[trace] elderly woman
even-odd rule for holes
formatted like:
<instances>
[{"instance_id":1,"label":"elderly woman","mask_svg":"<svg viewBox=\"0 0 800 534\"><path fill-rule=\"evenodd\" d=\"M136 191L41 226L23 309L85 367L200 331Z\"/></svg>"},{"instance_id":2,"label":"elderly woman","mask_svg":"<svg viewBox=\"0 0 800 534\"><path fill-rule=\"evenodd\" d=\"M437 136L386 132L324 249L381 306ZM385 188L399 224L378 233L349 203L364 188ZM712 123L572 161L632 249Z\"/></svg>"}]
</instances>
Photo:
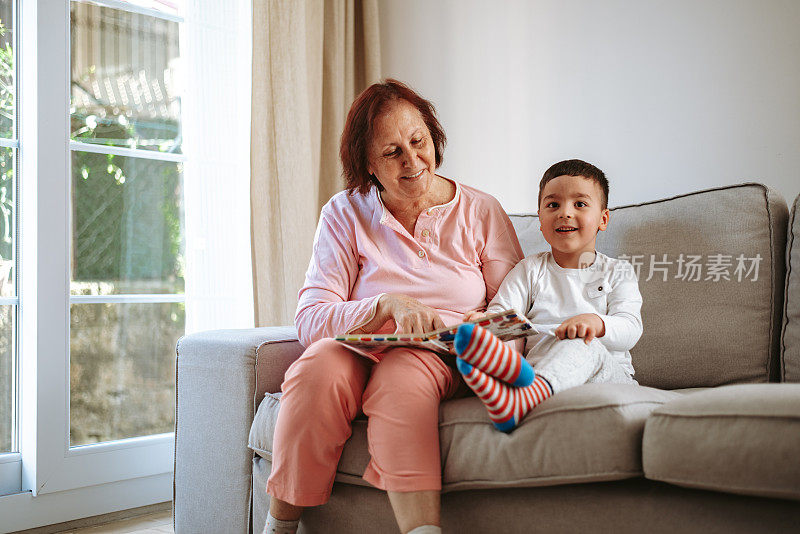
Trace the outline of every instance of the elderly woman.
<instances>
[{"instance_id":1,"label":"elderly woman","mask_svg":"<svg viewBox=\"0 0 800 534\"><path fill-rule=\"evenodd\" d=\"M434 173L442 161L445 136L432 104L398 81L390 79L367 88L352 104L342 135L340 153L348 189L334 196L322 209L305 283L300 292L295 322L305 353L287 370L274 438L272 471L266 488L272 499L265 533L294 532L303 507L324 504L329 498L342 448L351 434L351 421L362 411L368 418L369 463L363 479L387 492L402 533L439 532L441 475L438 423L438 405L458 392L461 375L431 351L406 347L370 352L349 348L330 339L334 335L355 332L422 332L458 323L466 311L485 307L510 269L523 257L510 220L494 197Z\"/></svg>"}]
</instances>

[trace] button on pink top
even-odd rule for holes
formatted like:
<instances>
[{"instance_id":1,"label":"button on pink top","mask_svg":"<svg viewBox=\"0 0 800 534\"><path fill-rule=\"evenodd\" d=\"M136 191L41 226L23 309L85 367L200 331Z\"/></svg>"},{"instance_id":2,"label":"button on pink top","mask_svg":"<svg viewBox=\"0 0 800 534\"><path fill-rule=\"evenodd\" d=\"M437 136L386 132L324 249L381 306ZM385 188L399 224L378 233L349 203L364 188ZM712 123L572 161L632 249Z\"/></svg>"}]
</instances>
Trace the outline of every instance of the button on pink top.
<instances>
[{"instance_id":1,"label":"button on pink top","mask_svg":"<svg viewBox=\"0 0 800 534\"><path fill-rule=\"evenodd\" d=\"M385 293L397 293L407 295L437 310L446 325L457 324L465 312L485 306L494 295L505 276L523 256L516 234L508 217L496 199L476 189L456 183L456 194L450 202L426 210L419 216L412 237L384 206L375 187L366 195L341 192L334 196L322 209L313 247L313 254L299 298L295 321L300 341L306 346L320 339L350 332L369 322L374 315L378 298ZM390 321L381 331L394 331L394 325Z\"/></svg>"}]
</instances>

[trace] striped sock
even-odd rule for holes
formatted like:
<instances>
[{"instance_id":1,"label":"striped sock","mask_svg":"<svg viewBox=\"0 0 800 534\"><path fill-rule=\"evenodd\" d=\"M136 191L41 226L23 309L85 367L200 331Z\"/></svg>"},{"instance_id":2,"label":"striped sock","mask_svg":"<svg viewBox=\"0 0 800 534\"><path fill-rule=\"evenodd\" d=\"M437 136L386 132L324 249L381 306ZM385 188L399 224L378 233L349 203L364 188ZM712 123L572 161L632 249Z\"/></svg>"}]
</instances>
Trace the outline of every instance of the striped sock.
<instances>
[{"instance_id":1,"label":"striped sock","mask_svg":"<svg viewBox=\"0 0 800 534\"><path fill-rule=\"evenodd\" d=\"M490 418L497 429L504 432L509 432L515 428L526 414L540 403L553 394L550 384L541 375L536 375L532 384L525 387L516 387L510 386L485 373L457 357L457 365L464 378L465 382L486 405Z\"/></svg>"},{"instance_id":2,"label":"striped sock","mask_svg":"<svg viewBox=\"0 0 800 534\"><path fill-rule=\"evenodd\" d=\"M469 324L462 324L458 329L454 341L455 351L464 362L473 366L494 377L517 387L529 386L534 381L535 373L531 365L518 353L506 345L490 332L477 325Z\"/></svg>"}]
</instances>

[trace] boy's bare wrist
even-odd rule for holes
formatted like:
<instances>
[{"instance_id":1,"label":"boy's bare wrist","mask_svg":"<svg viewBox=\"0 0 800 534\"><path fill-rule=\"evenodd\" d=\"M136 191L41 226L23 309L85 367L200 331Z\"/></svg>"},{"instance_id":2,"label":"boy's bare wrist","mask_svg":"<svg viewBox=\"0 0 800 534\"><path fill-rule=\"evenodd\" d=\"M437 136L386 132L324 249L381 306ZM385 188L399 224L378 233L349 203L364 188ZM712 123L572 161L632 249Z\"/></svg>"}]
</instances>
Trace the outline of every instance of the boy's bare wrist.
<instances>
[{"instance_id":1,"label":"boy's bare wrist","mask_svg":"<svg viewBox=\"0 0 800 534\"><path fill-rule=\"evenodd\" d=\"M600 315L595 313L595 318L596 316L599 321L599 325L598 332L595 337L602 337L604 336L606 332L605 323Z\"/></svg>"}]
</instances>

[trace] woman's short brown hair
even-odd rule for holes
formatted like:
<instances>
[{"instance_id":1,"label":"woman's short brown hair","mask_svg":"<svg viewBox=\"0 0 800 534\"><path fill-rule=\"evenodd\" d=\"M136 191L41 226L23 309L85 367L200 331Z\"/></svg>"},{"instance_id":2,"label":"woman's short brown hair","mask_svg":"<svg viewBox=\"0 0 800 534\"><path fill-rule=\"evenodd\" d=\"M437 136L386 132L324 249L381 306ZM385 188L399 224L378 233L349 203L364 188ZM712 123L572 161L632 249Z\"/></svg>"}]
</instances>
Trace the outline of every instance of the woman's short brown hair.
<instances>
[{"instance_id":1,"label":"woman's short brown hair","mask_svg":"<svg viewBox=\"0 0 800 534\"><path fill-rule=\"evenodd\" d=\"M398 80L388 78L381 82L373 84L362 92L354 101L349 111L340 141L340 156L347 190L352 194L357 191L362 194L366 194L374 184L380 191L384 189L375 177L368 172L368 152L372 134L372 124L388 102L402 99L413 105L421 114L425 123L429 130L435 147L435 163L437 168L441 165L446 139L444 131L436 116L435 108L431 102L423 98L413 90Z\"/></svg>"}]
</instances>

